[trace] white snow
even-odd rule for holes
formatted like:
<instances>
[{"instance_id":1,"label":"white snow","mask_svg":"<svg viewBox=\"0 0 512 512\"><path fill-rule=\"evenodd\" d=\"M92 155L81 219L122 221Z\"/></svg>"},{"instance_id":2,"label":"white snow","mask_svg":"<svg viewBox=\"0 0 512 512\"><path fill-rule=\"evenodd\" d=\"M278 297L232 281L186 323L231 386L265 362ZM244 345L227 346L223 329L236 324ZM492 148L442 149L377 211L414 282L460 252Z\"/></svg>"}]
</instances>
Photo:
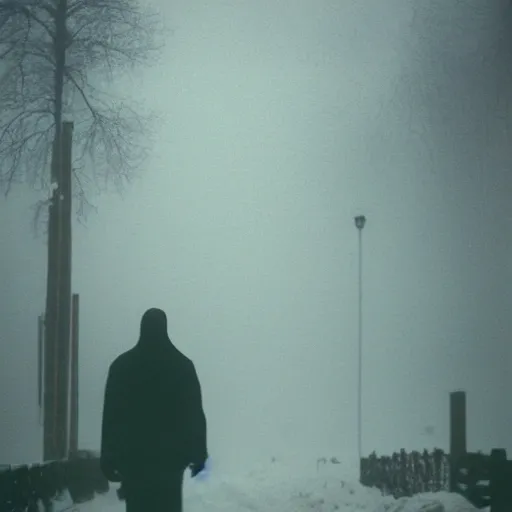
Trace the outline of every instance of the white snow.
<instances>
[{"instance_id":1,"label":"white snow","mask_svg":"<svg viewBox=\"0 0 512 512\"><path fill-rule=\"evenodd\" d=\"M274 463L267 467L247 473L243 476L233 477L216 474L213 468L204 479L192 480L187 472L184 488L184 512L201 512L207 510L211 512L344 512L360 511L377 512L473 512L477 510L460 496L448 493L423 494L410 498L395 499L381 496L379 491L361 486L353 476L347 477L353 473L337 466L314 469L310 475L294 476L292 466L288 467ZM116 494L117 486L111 486L110 492L106 495L97 497L94 501L80 505L76 510L80 512L124 512L125 508L124 502L119 501Z\"/></svg>"}]
</instances>

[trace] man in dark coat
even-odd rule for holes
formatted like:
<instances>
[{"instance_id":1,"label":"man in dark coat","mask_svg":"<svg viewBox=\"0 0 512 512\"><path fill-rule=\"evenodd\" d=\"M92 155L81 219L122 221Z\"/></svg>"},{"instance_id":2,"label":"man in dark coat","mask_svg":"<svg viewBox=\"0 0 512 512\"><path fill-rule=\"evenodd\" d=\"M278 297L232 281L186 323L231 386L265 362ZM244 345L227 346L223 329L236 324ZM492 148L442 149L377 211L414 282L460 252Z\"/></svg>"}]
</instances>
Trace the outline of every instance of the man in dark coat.
<instances>
[{"instance_id":1,"label":"man in dark coat","mask_svg":"<svg viewBox=\"0 0 512 512\"><path fill-rule=\"evenodd\" d=\"M151 511L182 512L182 486L185 468L190 467L193 478L203 470L207 459L206 420L203 409L200 383L193 363L172 344L167 333L167 317L161 309L149 309L142 317L139 341L136 346L119 356L110 366L106 385L102 424L101 461L102 471L110 482L121 482L128 512Z\"/></svg>"}]
</instances>

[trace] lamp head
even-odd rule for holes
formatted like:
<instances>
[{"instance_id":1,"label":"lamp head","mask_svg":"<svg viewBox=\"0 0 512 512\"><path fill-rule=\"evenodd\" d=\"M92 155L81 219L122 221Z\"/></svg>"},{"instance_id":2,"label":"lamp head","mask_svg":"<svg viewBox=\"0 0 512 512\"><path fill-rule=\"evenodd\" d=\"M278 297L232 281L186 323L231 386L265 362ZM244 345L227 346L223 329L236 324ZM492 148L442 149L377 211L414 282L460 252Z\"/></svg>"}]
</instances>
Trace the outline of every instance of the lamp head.
<instances>
[{"instance_id":1,"label":"lamp head","mask_svg":"<svg viewBox=\"0 0 512 512\"><path fill-rule=\"evenodd\" d=\"M354 220L355 220L355 224L357 229L361 230L364 228L366 221L366 217L363 215L359 215L361 216L356 216Z\"/></svg>"}]
</instances>

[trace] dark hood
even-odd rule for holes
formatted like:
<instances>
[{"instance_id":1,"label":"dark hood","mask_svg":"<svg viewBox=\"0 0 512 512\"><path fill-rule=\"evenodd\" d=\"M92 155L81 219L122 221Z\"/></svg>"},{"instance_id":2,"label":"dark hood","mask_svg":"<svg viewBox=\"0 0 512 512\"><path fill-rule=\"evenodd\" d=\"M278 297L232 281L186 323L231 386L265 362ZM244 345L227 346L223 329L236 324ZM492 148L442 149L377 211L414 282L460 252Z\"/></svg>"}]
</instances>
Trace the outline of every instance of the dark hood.
<instances>
[{"instance_id":1,"label":"dark hood","mask_svg":"<svg viewBox=\"0 0 512 512\"><path fill-rule=\"evenodd\" d=\"M168 346L171 344L167 330L167 318L165 312L160 309L152 308L147 310L142 317L140 329L140 335L138 345L142 348L155 348L161 346Z\"/></svg>"}]
</instances>

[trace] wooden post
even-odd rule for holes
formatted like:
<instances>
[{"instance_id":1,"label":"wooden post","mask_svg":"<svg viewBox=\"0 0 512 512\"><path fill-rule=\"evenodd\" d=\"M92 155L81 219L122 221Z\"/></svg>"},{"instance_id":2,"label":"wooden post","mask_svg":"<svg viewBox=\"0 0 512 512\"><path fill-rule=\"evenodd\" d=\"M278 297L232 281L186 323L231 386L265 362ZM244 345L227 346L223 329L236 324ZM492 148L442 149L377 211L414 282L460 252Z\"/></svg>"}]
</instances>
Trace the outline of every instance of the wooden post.
<instances>
[{"instance_id":1,"label":"wooden post","mask_svg":"<svg viewBox=\"0 0 512 512\"><path fill-rule=\"evenodd\" d=\"M71 369L70 402L70 424L69 447L69 455L77 454L78 449L78 422L79 416L78 397L79 381L78 382L79 371L79 294L73 294L72 301L72 321L71 344Z\"/></svg>"},{"instance_id":2,"label":"wooden post","mask_svg":"<svg viewBox=\"0 0 512 512\"><path fill-rule=\"evenodd\" d=\"M62 459L68 456L69 448L69 414L71 327L71 199L72 190L71 183L72 164L71 160L72 152L72 140L73 122L64 122L62 129L62 152L61 179L59 188L60 192L59 200L61 204L60 213L59 245L60 259L60 278L58 284L58 310L59 314L58 321L58 356L57 363L59 367L57 389L57 450L58 458Z\"/></svg>"},{"instance_id":3,"label":"wooden post","mask_svg":"<svg viewBox=\"0 0 512 512\"><path fill-rule=\"evenodd\" d=\"M61 201L59 201L60 173L61 162L60 153L61 144L60 143L61 125L56 126L56 132L52 150L51 169L52 195L49 209L47 255L47 278L44 332L45 343L44 350L44 386L43 411L44 421L43 448L43 461L58 459L56 444L56 411L58 367L56 363L58 343L57 336L58 306L58 284L60 271L58 237Z\"/></svg>"},{"instance_id":4,"label":"wooden post","mask_svg":"<svg viewBox=\"0 0 512 512\"><path fill-rule=\"evenodd\" d=\"M512 509L512 493L510 483L511 472L509 468L511 463L507 461L506 449L491 449L490 466L490 484L491 512L510 512Z\"/></svg>"},{"instance_id":5,"label":"wooden post","mask_svg":"<svg viewBox=\"0 0 512 512\"><path fill-rule=\"evenodd\" d=\"M71 291L71 152L73 123L66 122L57 128L52 154L52 185L56 185L52 192L52 198L49 210L48 239L48 260L47 291L45 317L44 392L44 433L43 460L54 460L66 457L68 450L68 415L70 328Z\"/></svg>"},{"instance_id":6,"label":"wooden post","mask_svg":"<svg viewBox=\"0 0 512 512\"><path fill-rule=\"evenodd\" d=\"M450 492L456 492L457 486L457 480L459 461L461 457L465 455L467 451L466 426L466 394L463 390L450 393Z\"/></svg>"}]
</instances>

